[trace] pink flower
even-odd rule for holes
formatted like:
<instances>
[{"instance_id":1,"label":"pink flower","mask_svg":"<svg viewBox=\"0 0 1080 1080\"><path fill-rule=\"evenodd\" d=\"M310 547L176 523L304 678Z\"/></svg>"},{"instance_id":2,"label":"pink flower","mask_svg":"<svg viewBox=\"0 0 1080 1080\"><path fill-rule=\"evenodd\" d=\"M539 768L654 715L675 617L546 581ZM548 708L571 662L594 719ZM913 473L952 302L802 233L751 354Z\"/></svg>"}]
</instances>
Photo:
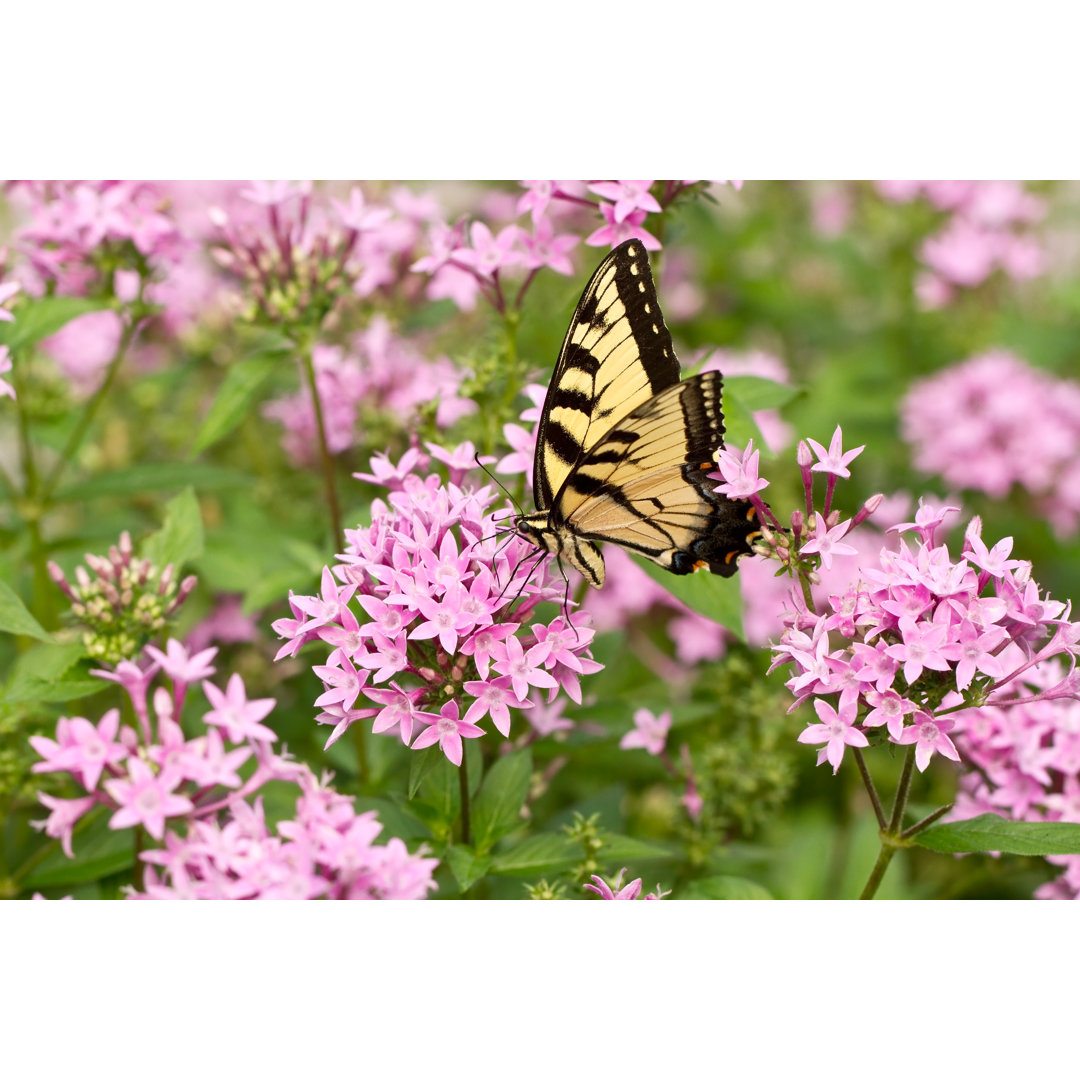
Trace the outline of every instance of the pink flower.
<instances>
[{"instance_id":1,"label":"pink flower","mask_svg":"<svg viewBox=\"0 0 1080 1080\"><path fill-rule=\"evenodd\" d=\"M413 749L420 749L437 743L448 759L456 766L460 766L463 752L462 738L479 738L485 733L474 724L459 719L459 708L456 701L450 700L440 709L440 716L418 735L413 744ZM422 718L428 714L416 714Z\"/></svg>"},{"instance_id":2,"label":"pink flower","mask_svg":"<svg viewBox=\"0 0 1080 1080\"><path fill-rule=\"evenodd\" d=\"M579 237L567 234L556 237L550 219L545 217L535 222L533 236L523 232L520 237L524 250L523 262L526 268L530 270L538 269L546 266L561 274L568 275L573 274L573 267L568 253L579 243Z\"/></svg>"},{"instance_id":3,"label":"pink flower","mask_svg":"<svg viewBox=\"0 0 1080 1080\"><path fill-rule=\"evenodd\" d=\"M155 773L151 766L137 757L128 760L129 780L118 779L105 781L105 789L121 808L110 818L109 827L114 830L142 824L153 838L160 841L163 837L166 818L189 813L195 806L188 797L172 793L182 780L179 774L172 772Z\"/></svg>"},{"instance_id":4,"label":"pink flower","mask_svg":"<svg viewBox=\"0 0 1080 1080\"><path fill-rule=\"evenodd\" d=\"M642 887L642 878L635 879L624 886L620 885L627 868L623 866L610 886L599 875L591 875L595 884L586 883L583 887L592 891L605 900L633 900L638 898Z\"/></svg>"},{"instance_id":5,"label":"pink flower","mask_svg":"<svg viewBox=\"0 0 1080 1080\"><path fill-rule=\"evenodd\" d=\"M520 232L519 226L509 225L502 229L497 236L493 236L488 226L481 222L473 222L470 231L471 248L460 248L454 254L455 260L469 267L482 277L490 278L500 270L520 263L521 256L514 248Z\"/></svg>"},{"instance_id":6,"label":"pink flower","mask_svg":"<svg viewBox=\"0 0 1080 1080\"><path fill-rule=\"evenodd\" d=\"M145 651L175 683L189 684L200 679L206 679L216 671L210 662L219 650L215 647L210 647L192 655L184 644L174 639L168 639L165 653L151 645L146 646Z\"/></svg>"},{"instance_id":7,"label":"pink flower","mask_svg":"<svg viewBox=\"0 0 1080 1080\"><path fill-rule=\"evenodd\" d=\"M813 539L804 544L801 550L807 554L816 553L820 556L822 564L826 569L831 569L833 555L856 555L859 551L851 545L841 542L851 525L851 520L839 523L831 529L827 528L825 522L820 513L815 512L816 526Z\"/></svg>"},{"instance_id":8,"label":"pink flower","mask_svg":"<svg viewBox=\"0 0 1080 1080\"><path fill-rule=\"evenodd\" d=\"M726 447L720 450L717 455L719 474L710 473L708 478L724 480L716 490L732 499L745 499L769 486L769 481L758 477L760 451L753 449L753 440L750 438L744 451L740 452L734 448Z\"/></svg>"},{"instance_id":9,"label":"pink flower","mask_svg":"<svg viewBox=\"0 0 1080 1080\"><path fill-rule=\"evenodd\" d=\"M616 222L613 204L605 202L598 207L607 224L596 230L586 238L585 243L590 246L609 246L614 247L628 239L638 238L649 251L661 250L661 242L642 226L647 213L644 209L631 212L623 221Z\"/></svg>"},{"instance_id":10,"label":"pink flower","mask_svg":"<svg viewBox=\"0 0 1080 1080\"><path fill-rule=\"evenodd\" d=\"M649 191L654 181L648 180L635 181L607 181L589 184L588 190L613 203L612 212L614 223L619 224L623 222L635 211L641 211L643 218L646 212L659 213L663 209Z\"/></svg>"},{"instance_id":11,"label":"pink flower","mask_svg":"<svg viewBox=\"0 0 1080 1080\"><path fill-rule=\"evenodd\" d=\"M238 742L250 739L262 742L276 742L277 736L271 729L259 723L276 705L274 698L260 699L248 701L242 677L237 672L230 676L225 693L208 681L202 682L203 690L213 708L204 715L205 723L221 727L229 741Z\"/></svg>"},{"instance_id":12,"label":"pink flower","mask_svg":"<svg viewBox=\"0 0 1080 1080\"><path fill-rule=\"evenodd\" d=\"M822 723L809 725L798 737L798 742L814 744L825 743L825 747L819 752L819 764L826 760L833 766L834 774L837 772L847 746L864 747L869 745L866 736L854 726L855 718L855 702L851 698L845 703L842 696L839 713L829 702L819 698L814 701L815 709Z\"/></svg>"},{"instance_id":13,"label":"pink flower","mask_svg":"<svg viewBox=\"0 0 1080 1080\"><path fill-rule=\"evenodd\" d=\"M819 458L819 462L812 466L812 471L829 473L842 478L850 478L850 472L846 466L865 449L865 445L846 452L842 448L842 431L838 425L834 433L828 450L815 440L810 438L806 440Z\"/></svg>"},{"instance_id":14,"label":"pink flower","mask_svg":"<svg viewBox=\"0 0 1080 1080\"><path fill-rule=\"evenodd\" d=\"M509 733L511 721L509 707L520 708L532 708L533 702L518 697L512 688L512 682L509 676L501 676L489 681L469 681L464 684L464 690L475 698L463 717L465 721L474 724L480 719L489 714L497 730L505 737L509 737Z\"/></svg>"},{"instance_id":15,"label":"pink flower","mask_svg":"<svg viewBox=\"0 0 1080 1080\"><path fill-rule=\"evenodd\" d=\"M895 741L901 745L914 743L916 745L915 758L918 769L923 772L929 763L931 756L936 752L955 761L960 761L959 755L947 732L954 727L954 721L947 719L935 719L924 712L915 716L915 722L904 730Z\"/></svg>"},{"instance_id":16,"label":"pink flower","mask_svg":"<svg viewBox=\"0 0 1080 1080\"><path fill-rule=\"evenodd\" d=\"M619 745L622 749L639 748L645 749L652 756L658 756L663 752L668 732L671 726L672 718L670 711L666 711L657 716L647 709L642 708L635 711L633 718L635 727L621 737Z\"/></svg>"},{"instance_id":17,"label":"pink flower","mask_svg":"<svg viewBox=\"0 0 1080 1080\"><path fill-rule=\"evenodd\" d=\"M62 799L53 797L43 792L39 792L37 798L51 812L46 820L29 822L33 828L44 831L48 837L60 840L63 852L69 858L73 858L72 835L74 827L84 814L94 806L97 800L92 796L73 799Z\"/></svg>"}]
</instances>

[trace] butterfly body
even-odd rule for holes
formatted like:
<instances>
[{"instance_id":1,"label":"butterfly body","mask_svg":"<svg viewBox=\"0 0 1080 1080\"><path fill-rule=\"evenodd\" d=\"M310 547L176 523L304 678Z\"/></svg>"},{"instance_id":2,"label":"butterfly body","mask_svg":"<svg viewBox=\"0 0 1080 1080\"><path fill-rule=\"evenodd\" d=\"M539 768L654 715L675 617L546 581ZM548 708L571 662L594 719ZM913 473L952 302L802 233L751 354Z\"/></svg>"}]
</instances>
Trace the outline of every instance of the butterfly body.
<instances>
[{"instance_id":1,"label":"butterfly body","mask_svg":"<svg viewBox=\"0 0 1080 1080\"><path fill-rule=\"evenodd\" d=\"M719 495L706 475L716 469L716 452L724 445L720 373L706 372L680 381L680 367L661 313L645 249L637 239L616 247L597 269L584 291L566 335L541 414L534 463L534 487L537 511L515 519L516 530L532 543L572 565L596 588L604 583L604 562L597 542L612 542L650 558L676 575L704 568L727 577L735 572L739 555L751 553L749 540L758 531L752 504Z\"/></svg>"}]
</instances>

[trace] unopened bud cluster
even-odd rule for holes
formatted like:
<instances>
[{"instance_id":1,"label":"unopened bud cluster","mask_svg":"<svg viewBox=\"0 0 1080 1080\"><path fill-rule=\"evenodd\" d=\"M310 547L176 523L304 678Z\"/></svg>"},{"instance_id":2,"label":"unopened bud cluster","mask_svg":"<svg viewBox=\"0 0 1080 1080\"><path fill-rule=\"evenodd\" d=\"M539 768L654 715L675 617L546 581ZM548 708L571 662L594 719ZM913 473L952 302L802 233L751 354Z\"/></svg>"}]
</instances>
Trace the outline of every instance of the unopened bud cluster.
<instances>
[{"instance_id":1,"label":"unopened bud cluster","mask_svg":"<svg viewBox=\"0 0 1080 1080\"><path fill-rule=\"evenodd\" d=\"M71 615L87 626L82 639L92 659L114 664L137 655L145 643L164 628L168 619L190 594L198 580L192 575L177 584L172 563L160 569L145 558L133 558L130 534L123 532L118 546L113 544L106 557L87 553L85 557L86 567L76 567L74 584L69 582L58 564L49 562L49 575L71 601Z\"/></svg>"}]
</instances>

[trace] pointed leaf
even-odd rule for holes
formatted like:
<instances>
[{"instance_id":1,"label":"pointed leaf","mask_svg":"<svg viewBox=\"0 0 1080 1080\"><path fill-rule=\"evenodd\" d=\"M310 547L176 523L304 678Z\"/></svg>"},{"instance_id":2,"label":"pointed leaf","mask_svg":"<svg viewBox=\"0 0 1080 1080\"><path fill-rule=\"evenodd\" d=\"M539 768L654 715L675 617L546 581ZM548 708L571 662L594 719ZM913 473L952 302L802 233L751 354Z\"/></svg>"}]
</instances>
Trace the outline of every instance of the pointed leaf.
<instances>
[{"instance_id":1,"label":"pointed leaf","mask_svg":"<svg viewBox=\"0 0 1080 1080\"><path fill-rule=\"evenodd\" d=\"M93 811L77 824L73 836L72 847L75 858L70 859L62 852L59 841L53 841L55 848L19 883L24 889L33 889L47 886L70 885L96 880L124 870L134 865L134 834L132 829L112 830L107 827L112 814L108 811ZM48 812L42 806L42 817Z\"/></svg>"},{"instance_id":2,"label":"pointed leaf","mask_svg":"<svg viewBox=\"0 0 1080 1080\"><path fill-rule=\"evenodd\" d=\"M13 352L31 345L55 333L72 320L82 315L109 308L109 301L102 299L89 299L67 296L55 296L42 298L21 306L14 321L0 322L0 345L7 345Z\"/></svg>"},{"instance_id":3,"label":"pointed leaf","mask_svg":"<svg viewBox=\"0 0 1080 1080\"><path fill-rule=\"evenodd\" d=\"M686 575L676 575L649 560L638 558L637 563L657 583L692 610L718 623L740 639L744 639L742 616L742 595L738 575L727 579L703 569Z\"/></svg>"},{"instance_id":4,"label":"pointed leaf","mask_svg":"<svg viewBox=\"0 0 1080 1080\"><path fill-rule=\"evenodd\" d=\"M580 844L564 834L544 833L527 839L516 845L509 851L493 856L490 869L492 873L514 876L529 876L569 869L582 858L582 849Z\"/></svg>"},{"instance_id":5,"label":"pointed leaf","mask_svg":"<svg viewBox=\"0 0 1080 1080\"><path fill-rule=\"evenodd\" d=\"M165 519L162 528L146 539L140 553L161 569L171 563L174 567L175 574L179 575L183 565L200 556L204 549L204 534L200 506L193 489L189 486L166 504Z\"/></svg>"},{"instance_id":6,"label":"pointed leaf","mask_svg":"<svg viewBox=\"0 0 1080 1080\"><path fill-rule=\"evenodd\" d=\"M0 631L16 635L28 636L46 642L52 642L52 637L37 621L23 603L20 597L4 582L0 580Z\"/></svg>"},{"instance_id":7,"label":"pointed leaf","mask_svg":"<svg viewBox=\"0 0 1080 1080\"><path fill-rule=\"evenodd\" d=\"M719 875L693 881L683 890L678 898L682 900L768 900L773 898L765 888L756 882L739 877Z\"/></svg>"},{"instance_id":8,"label":"pointed leaf","mask_svg":"<svg viewBox=\"0 0 1080 1080\"><path fill-rule=\"evenodd\" d=\"M484 876L489 868L492 860L489 856L478 855L466 845L452 845L446 850L445 860L451 871L462 893L466 892L473 884Z\"/></svg>"},{"instance_id":9,"label":"pointed leaf","mask_svg":"<svg viewBox=\"0 0 1080 1080\"><path fill-rule=\"evenodd\" d=\"M490 769L475 800L473 808L473 838L477 852L482 854L490 850L497 839L511 831L521 823L521 809L528 793L532 767L532 758L529 749L501 756Z\"/></svg>"},{"instance_id":10,"label":"pointed leaf","mask_svg":"<svg viewBox=\"0 0 1080 1080\"><path fill-rule=\"evenodd\" d=\"M276 352L251 356L230 366L219 390L194 441L189 457L193 458L229 434L249 412L253 401L262 386L282 361L282 352Z\"/></svg>"},{"instance_id":11,"label":"pointed leaf","mask_svg":"<svg viewBox=\"0 0 1080 1080\"><path fill-rule=\"evenodd\" d=\"M990 813L969 819L933 826L910 838L913 843L928 849L946 853L1001 852L1013 854L1038 856L1080 853L1080 824L1060 822L1024 822L1012 821Z\"/></svg>"},{"instance_id":12,"label":"pointed leaf","mask_svg":"<svg viewBox=\"0 0 1080 1080\"><path fill-rule=\"evenodd\" d=\"M58 502L69 501L84 502L90 499L111 496L141 495L149 492L183 488L190 485L199 491L224 490L251 486L251 478L243 472L223 467L199 463L161 462L143 464L83 479L62 488L52 498Z\"/></svg>"}]
</instances>

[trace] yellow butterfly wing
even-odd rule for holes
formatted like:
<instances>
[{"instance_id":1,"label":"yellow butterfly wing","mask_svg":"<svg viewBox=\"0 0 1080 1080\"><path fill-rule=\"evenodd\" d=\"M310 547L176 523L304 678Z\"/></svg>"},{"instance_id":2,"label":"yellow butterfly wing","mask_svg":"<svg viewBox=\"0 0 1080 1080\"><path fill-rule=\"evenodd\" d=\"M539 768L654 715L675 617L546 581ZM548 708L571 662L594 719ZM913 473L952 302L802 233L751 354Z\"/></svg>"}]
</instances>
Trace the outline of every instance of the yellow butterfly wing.
<instances>
[{"instance_id":1,"label":"yellow butterfly wing","mask_svg":"<svg viewBox=\"0 0 1080 1080\"><path fill-rule=\"evenodd\" d=\"M716 471L715 453L723 444L721 401L722 378L718 372L706 372L670 386L621 417L568 477L551 511L552 524L566 528L581 539L612 542L645 556L680 575L704 567L725 577L736 573L738 555L750 553L750 540L757 529L755 512L749 502L729 499L715 492L716 481L707 479L707 473Z\"/></svg>"},{"instance_id":2,"label":"yellow butterfly wing","mask_svg":"<svg viewBox=\"0 0 1080 1080\"><path fill-rule=\"evenodd\" d=\"M669 331L663 321L644 244L634 238L613 249L596 270L582 294L565 337L542 410L534 462L534 491L537 510L548 509L573 471L628 413L679 381L680 371Z\"/></svg>"}]
</instances>

